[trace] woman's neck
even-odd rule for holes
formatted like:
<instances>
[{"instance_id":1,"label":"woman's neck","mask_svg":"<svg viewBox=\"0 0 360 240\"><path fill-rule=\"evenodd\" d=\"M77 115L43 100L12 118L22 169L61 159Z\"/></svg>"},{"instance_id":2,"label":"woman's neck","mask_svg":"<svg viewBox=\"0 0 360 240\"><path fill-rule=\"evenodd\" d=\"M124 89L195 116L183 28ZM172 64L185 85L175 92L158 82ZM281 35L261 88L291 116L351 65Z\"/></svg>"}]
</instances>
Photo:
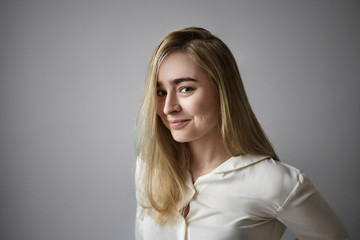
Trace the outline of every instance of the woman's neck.
<instances>
[{"instance_id":1,"label":"woman's neck","mask_svg":"<svg viewBox=\"0 0 360 240\"><path fill-rule=\"evenodd\" d=\"M199 140L192 142L188 142L189 146L191 159L190 166L190 171L192 175L193 182L197 181L197 178L210 172L227 160L227 159L231 157L231 154L227 152L222 139L221 135L219 133L215 133L211 136L208 136Z\"/></svg>"}]
</instances>

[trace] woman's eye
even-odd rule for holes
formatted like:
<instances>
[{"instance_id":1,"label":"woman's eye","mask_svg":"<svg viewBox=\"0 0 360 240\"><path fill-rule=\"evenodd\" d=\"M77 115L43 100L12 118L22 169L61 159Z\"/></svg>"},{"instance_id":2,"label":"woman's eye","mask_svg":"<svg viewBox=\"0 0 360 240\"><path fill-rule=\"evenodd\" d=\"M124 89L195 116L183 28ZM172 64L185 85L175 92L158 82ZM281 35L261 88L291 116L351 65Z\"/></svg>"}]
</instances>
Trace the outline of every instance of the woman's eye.
<instances>
[{"instance_id":1,"label":"woman's eye","mask_svg":"<svg viewBox=\"0 0 360 240\"><path fill-rule=\"evenodd\" d=\"M188 93L194 90L193 89L193 88L188 87L184 87L180 89L180 92L183 93Z\"/></svg>"},{"instance_id":2,"label":"woman's eye","mask_svg":"<svg viewBox=\"0 0 360 240\"><path fill-rule=\"evenodd\" d=\"M166 92L162 90L157 90L157 96L162 96L166 95Z\"/></svg>"}]
</instances>

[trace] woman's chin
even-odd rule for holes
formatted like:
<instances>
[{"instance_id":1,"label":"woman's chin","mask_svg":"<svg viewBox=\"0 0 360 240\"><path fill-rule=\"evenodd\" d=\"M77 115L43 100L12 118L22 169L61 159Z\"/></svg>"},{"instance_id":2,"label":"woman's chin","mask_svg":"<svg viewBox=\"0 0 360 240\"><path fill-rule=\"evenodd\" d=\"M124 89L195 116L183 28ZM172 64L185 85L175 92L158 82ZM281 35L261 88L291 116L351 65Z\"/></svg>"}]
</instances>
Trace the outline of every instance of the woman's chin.
<instances>
[{"instance_id":1,"label":"woman's chin","mask_svg":"<svg viewBox=\"0 0 360 240\"><path fill-rule=\"evenodd\" d=\"M183 134L172 133L172 135L173 139L177 142L182 143L190 142L192 138L188 136L184 136Z\"/></svg>"}]
</instances>

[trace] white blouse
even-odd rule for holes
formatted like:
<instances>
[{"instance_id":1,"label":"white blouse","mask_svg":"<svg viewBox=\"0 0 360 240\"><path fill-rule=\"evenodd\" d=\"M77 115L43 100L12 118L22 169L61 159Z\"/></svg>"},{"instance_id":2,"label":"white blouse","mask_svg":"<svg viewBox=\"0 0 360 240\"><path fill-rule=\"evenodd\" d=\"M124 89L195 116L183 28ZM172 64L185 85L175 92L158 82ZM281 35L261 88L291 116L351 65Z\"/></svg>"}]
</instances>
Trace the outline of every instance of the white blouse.
<instances>
[{"instance_id":1,"label":"white blouse","mask_svg":"<svg viewBox=\"0 0 360 240\"><path fill-rule=\"evenodd\" d=\"M150 215L140 214L141 208L138 204L136 223L136 240L143 240L243 240L280 240L287 226L300 239L322 239L331 240L348 239L347 231L342 223L310 181L302 172L293 167L266 157L243 155L236 157L232 157L219 166L211 172L198 178L193 185L190 173L186 184L189 189L187 198L182 207L190 203L190 210L186 217L181 219L181 222L171 226L157 225Z\"/></svg>"}]
</instances>

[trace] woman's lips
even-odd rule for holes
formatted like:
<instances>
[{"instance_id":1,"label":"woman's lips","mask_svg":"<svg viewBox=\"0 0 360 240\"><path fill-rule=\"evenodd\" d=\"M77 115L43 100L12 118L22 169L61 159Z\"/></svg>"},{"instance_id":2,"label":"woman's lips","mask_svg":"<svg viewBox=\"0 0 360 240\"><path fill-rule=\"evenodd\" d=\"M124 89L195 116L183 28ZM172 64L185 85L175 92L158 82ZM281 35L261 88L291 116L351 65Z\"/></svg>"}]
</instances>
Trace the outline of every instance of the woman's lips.
<instances>
[{"instance_id":1,"label":"woman's lips","mask_svg":"<svg viewBox=\"0 0 360 240\"><path fill-rule=\"evenodd\" d=\"M179 129L187 125L190 121L189 119L186 119L182 120L168 120L169 126L172 129Z\"/></svg>"}]
</instances>

